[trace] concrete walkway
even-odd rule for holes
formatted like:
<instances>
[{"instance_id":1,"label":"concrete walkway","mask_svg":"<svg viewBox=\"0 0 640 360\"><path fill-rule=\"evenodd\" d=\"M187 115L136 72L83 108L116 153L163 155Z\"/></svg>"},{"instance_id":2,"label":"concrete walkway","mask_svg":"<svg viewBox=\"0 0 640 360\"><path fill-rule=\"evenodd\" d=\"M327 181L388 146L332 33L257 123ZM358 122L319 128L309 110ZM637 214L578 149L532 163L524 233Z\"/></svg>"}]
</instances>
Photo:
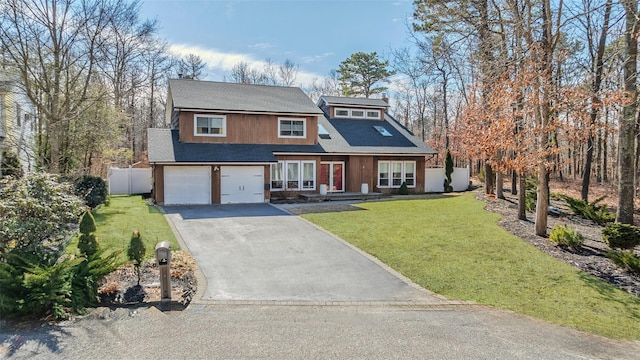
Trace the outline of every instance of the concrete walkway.
<instances>
[{"instance_id":1,"label":"concrete walkway","mask_svg":"<svg viewBox=\"0 0 640 360\"><path fill-rule=\"evenodd\" d=\"M166 207L165 212L179 233L184 243L195 259L206 280L206 286L198 283L199 293L195 300L223 303L237 301L261 303L285 302L291 304L311 302L316 305L343 303L371 302L437 304L447 303L448 301L420 288L376 260L333 235L300 218L268 204L244 204L240 205L189 206Z\"/></svg>"}]
</instances>

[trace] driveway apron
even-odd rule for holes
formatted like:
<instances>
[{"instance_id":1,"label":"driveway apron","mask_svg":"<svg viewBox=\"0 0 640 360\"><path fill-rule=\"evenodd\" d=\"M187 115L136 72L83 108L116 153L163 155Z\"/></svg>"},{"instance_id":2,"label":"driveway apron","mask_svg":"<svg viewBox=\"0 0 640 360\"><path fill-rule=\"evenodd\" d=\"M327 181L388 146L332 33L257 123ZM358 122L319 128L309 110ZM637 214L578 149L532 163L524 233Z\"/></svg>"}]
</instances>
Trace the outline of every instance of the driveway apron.
<instances>
[{"instance_id":1,"label":"driveway apron","mask_svg":"<svg viewBox=\"0 0 640 360\"><path fill-rule=\"evenodd\" d=\"M304 220L268 204L244 204L238 205L186 206L165 207L166 216L174 225L206 278L206 290L200 300L330 301L409 301L439 303L443 301L392 273L368 256L354 249L342 240Z\"/></svg>"}]
</instances>

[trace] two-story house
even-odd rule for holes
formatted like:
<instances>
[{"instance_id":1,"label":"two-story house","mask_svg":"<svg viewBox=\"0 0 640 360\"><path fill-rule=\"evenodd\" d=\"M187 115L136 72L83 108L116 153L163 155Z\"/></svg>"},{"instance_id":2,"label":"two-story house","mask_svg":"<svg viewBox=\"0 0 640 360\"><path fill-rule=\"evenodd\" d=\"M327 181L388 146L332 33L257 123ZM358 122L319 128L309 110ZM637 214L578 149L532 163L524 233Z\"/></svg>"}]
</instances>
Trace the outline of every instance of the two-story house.
<instances>
[{"instance_id":1,"label":"two-story house","mask_svg":"<svg viewBox=\"0 0 640 360\"><path fill-rule=\"evenodd\" d=\"M4 151L11 151L18 156L25 172L31 170L34 160L32 145L35 122L35 108L19 85L17 76L12 75L4 71L0 71L0 162Z\"/></svg>"},{"instance_id":2,"label":"two-story house","mask_svg":"<svg viewBox=\"0 0 640 360\"><path fill-rule=\"evenodd\" d=\"M424 157L435 153L387 114L387 103L381 100L329 97L322 97L318 105L314 104L300 88L173 79L169 83L166 115L171 124L171 129L148 129L149 160L153 168L153 195L156 203L173 204L249 203L269 201L272 196L292 196L303 193L334 192L360 192L364 183L371 189L385 192L394 191L405 181L412 192L424 192Z\"/></svg>"}]
</instances>

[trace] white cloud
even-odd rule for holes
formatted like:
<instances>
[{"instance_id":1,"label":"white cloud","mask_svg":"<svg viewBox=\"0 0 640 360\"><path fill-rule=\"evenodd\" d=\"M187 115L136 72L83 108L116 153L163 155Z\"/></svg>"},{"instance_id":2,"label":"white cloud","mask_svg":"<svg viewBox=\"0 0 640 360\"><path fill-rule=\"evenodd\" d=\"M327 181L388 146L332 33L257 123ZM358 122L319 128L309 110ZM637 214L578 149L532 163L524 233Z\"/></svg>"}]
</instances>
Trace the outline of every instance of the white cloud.
<instances>
[{"instance_id":1,"label":"white cloud","mask_svg":"<svg viewBox=\"0 0 640 360\"><path fill-rule=\"evenodd\" d=\"M318 55L309 56L305 56L301 58L302 63L310 63L317 62L321 61L330 56L331 56L335 54L332 52L328 52Z\"/></svg>"},{"instance_id":2,"label":"white cloud","mask_svg":"<svg viewBox=\"0 0 640 360\"><path fill-rule=\"evenodd\" d=\"M252 49L257 49L262 50L272 48L276 46L269 43L257 43L255 44L249 45L248 47Z\"/></svg>"},{"instance_id":3,"label":"white cloud","mask_svg":"<svg viewBox=\"0 0 640 360\"><path fill-rule=\"evenodd\" d=\"M257 60L253 55L249 54L222 52L216 49L208 49L185 44L175 44L168 47L171 52L180 57L190 54L195 54L201 57L207 65L207 72L209 80L222 81L224 76L229 74L235 65L241 62L247 63L250 69L262 70L266 66L266 61L262 60ZM315 79L322 78L320 75L300 69L297 74L296 83L303 87L309 86ZM274 62L278 65L278 60ZM290 59L295 62L295 59Z\"/></svg>"}]
</instances>

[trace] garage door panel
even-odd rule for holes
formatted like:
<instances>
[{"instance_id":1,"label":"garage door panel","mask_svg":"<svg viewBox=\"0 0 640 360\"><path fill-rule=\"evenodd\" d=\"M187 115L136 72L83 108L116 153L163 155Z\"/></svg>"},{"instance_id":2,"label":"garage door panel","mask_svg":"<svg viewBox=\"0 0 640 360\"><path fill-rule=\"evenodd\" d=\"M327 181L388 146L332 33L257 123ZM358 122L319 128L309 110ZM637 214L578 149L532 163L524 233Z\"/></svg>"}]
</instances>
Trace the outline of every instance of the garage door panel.
<instances>
[{"instance_id":1,"label":"garage door panel","mask_svg":"<svg viewBox=\"0 0 640 360\"><path fill-rule=\"evenodd\" d=\"M221 168L221 203L258 203L264 201L264 168L261 166L226 166Z\"/></svg>"},{"instance_id":2,"label":"garage door panel","mask_svg":"<svg viewBox=\"0 0 640 360\"><path fill-rule=\"evenodd\" d=\"M165 191L165 204L169 205L186 204L211 204L211 168L207 166L168 166L164 168Z\"/></svg>"}]
</instances>

